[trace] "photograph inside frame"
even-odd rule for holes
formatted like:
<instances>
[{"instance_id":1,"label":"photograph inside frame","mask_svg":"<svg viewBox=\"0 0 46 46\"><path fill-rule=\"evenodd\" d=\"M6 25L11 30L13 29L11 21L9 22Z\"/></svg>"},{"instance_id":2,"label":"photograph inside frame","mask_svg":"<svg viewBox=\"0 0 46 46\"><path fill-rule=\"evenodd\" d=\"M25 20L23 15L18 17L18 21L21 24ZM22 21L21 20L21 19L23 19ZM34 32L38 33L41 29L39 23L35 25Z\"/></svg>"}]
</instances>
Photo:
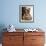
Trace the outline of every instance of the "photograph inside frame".
<instances>
[{"instance_id":1,"label":"photograph inside frame","mask_svg":"<svg viewBox=\"0 0 46 46\"><path fill-rule=\"evenodd\" d=\"M20 21L21 19L21 22L33 22L33 16L34 18L33 13L33 5L21 5L21 13L20 11L21 15L20 17L21 17Z\"/></svg>"}]
</instances>

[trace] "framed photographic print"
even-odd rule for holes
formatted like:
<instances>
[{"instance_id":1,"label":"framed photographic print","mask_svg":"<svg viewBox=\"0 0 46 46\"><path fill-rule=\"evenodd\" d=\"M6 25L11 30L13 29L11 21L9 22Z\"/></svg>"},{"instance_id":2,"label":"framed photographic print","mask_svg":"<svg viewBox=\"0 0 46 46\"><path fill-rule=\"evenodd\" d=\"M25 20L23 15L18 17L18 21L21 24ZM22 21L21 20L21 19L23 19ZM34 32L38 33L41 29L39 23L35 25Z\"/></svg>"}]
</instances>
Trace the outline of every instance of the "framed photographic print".
<instances>
[{"instance_id":1,"label":"framed photographic print","mask_svg":"<svg viewBox=\"0 0 46 46\"><path fill-rule=\"evenodd\" d=\"M20 5L19 8L19 21L25 23L35 22L34 21L34 5Z\"/></svg>"}]
</instances>

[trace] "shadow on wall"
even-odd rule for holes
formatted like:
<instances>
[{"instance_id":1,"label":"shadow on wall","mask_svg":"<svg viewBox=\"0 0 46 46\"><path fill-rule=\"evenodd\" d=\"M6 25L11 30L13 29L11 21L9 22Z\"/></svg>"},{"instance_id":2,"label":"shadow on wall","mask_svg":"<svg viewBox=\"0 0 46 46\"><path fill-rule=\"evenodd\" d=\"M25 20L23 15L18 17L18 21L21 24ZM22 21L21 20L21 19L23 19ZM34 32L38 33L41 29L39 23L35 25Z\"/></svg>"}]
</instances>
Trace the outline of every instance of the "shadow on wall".
<instances>
[{"instance_id":1,"label":"shadow on wall","mask_svg":"<svg viewBox=\"0 0 46 46\"><path fill-rule=\"evenodd\" d=\"M4 24L0 24L0 43L2 43L2 39L3 33L4 32L7 31L2 29L6 28Z\"/></svg>"}]
</instances>

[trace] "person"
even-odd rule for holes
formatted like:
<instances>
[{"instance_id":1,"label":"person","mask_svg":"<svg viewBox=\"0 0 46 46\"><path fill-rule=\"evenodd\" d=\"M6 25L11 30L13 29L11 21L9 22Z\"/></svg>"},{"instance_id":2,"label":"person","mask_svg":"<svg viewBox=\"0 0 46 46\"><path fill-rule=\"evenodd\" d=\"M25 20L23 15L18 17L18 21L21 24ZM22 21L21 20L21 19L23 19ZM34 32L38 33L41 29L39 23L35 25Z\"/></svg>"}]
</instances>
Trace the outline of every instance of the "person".
<instances>
[{"instance_id":1,"label":"person","mask_svg":"<svg viewBox=\"0 0 46 46\"><path fill-rule=\"evenodd\" d=\"M23 14L22 15L22 19L25 20L32 20L32 17L30 13L30 8L28 8L24 7L22 12Z\"/></svg>"}]
</instances>

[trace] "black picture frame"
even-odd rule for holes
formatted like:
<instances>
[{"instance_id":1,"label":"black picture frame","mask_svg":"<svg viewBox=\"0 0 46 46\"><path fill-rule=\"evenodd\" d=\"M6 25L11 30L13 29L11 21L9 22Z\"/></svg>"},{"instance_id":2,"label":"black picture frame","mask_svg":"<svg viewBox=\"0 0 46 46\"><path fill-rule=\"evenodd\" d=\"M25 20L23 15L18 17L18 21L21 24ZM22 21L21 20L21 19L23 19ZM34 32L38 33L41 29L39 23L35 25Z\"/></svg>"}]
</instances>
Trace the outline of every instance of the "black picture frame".
<instances>
[{"instance_id":1,"label":"black picture frame","mask_svg":"<svg viewBox=\"0 0 46 46\"><path fill-rule=\"evenodd\" d=\"M26 23L30 23L34 22L34 5L19 5L19 22Z\"/></svg>"}]
</instances>

